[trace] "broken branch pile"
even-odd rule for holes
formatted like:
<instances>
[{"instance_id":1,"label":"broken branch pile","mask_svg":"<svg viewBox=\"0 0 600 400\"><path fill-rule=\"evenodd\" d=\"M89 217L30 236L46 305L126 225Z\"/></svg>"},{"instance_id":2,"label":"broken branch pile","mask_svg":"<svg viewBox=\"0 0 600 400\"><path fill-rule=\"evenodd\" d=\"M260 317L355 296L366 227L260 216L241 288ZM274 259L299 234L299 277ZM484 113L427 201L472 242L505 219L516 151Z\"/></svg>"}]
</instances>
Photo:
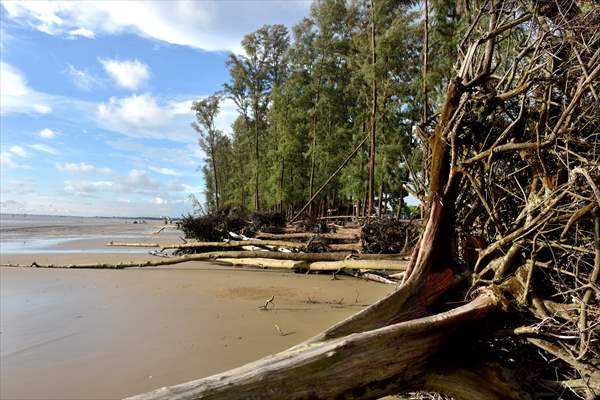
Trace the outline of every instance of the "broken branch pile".
<instances>
[{"instance_id":1,"label":"broken branch pile","mask_svg":"<svg viewBox=\"0 0 600 400\"><path fill-rule=\"evenodd\" d=\"M403 220L388 218L382 219L374 219L363 224L361 238L364 253L405 253L413 248L418 239L422 229L422 221L418 220Z\"/></svg>"}]
</instances>

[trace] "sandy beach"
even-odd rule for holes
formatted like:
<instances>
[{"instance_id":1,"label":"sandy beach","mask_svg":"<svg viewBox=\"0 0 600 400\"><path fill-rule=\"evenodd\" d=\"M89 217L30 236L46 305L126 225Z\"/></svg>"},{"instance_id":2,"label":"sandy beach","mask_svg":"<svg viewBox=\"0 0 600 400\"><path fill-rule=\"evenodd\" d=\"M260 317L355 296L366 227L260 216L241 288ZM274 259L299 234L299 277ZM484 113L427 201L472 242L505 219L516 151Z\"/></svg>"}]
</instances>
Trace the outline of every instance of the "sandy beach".
<instances>
[{"instance_id":1,"label":"sandy beach","mask_svg":"<svg viewBox=\"0 0 600 400\"><path fill-rule=\"evenodd\" d=\"M208 263L194 262L171 267L117 270L79 270L0 268L0 399L114 399L210 375L285 349L306 339L382 297L394 289L390 286L348 278L333 280L328 275L308 275L285 272L235 268ZM3 223L0 250L0 263L71 263L97 261L114 262L154 258L143 249L123 250L103 246L112 236L122 241L177 242L179 233L167 231L153 236L157 223L135 224L130 221L104 219L86 226L84 219L77 221L52 221L53 228L37 223L16 227ZM268 312L257 308L274 294L276 306Z\"/></svg>"}]
</instances>

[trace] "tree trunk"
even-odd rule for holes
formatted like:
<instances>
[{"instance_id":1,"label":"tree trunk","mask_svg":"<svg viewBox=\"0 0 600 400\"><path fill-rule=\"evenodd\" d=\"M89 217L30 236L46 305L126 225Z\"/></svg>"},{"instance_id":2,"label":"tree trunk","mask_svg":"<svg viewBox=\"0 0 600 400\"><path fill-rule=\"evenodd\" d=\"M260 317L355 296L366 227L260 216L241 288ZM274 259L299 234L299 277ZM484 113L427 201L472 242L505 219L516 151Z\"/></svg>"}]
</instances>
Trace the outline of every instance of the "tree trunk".
<instances>
[{"instance_id":1,"label":"tree trunk","mask_svg":"<svg viewBox=\"0 0 600 400\"><path fill-rule=\"evenodd\" d=\"M379 191L378 204L378 210L377 214L378 218L381 218L382 214L382 206L383 190L384 186L382 182L380 185Z\"/></svg>"},{"instance_id":2,"label":"tree trunk","mask_svg":"<svg viewBox=\"0 0 600 400\"><path fill-rule=\"evenodd\" d=\"M422 89L423 97L423 124L427 124L429 106L428 97L428 86L427 82L428 68L429 37L429 5L428 0L424 0L424 12L425 16L424 21L424 34L423 57Z\"/></svg>"},{"instance_id":3,"label":"tree trunk","mask_svg":"<svg viewBox=\"0 0 600 400\"><path fill-rule=\"evenodd\" d=\"M284 189L283 191L284 185L284 179L285 163L285 159L286 158L282 157L281 166L280 185L280 193L279 212L283 214Z\"/></svg>"},{"instance_id":4,"label":"tree trunk","mask_svg":"<svg viewBox=\"0 0 600 400\"><path fill-rule=\"evenodd\" d=\"M219 190L217 172L216 164L216 160L214 148L214 144L211 144L211 157L213 169L214 178L215 194L214 192L216 208L218 210L220 206L219 201Z\"/></svg>"},{"instance_id":5,"label":"tree trunk","mask_svg":"<svg viewBox=\"0 0 600 400\"><path fill-rule=\"evenodd\" d=\"M377 93L376 66L375 19L374 0L371 0L371 15L372 19L371 28L372 66L373 70L372 91L371 127L371 136L369 156L368 196L368 205L367 216L369 219L374 207L374 184L376 145L376 126L377 104Z\"/></svg>"},{"instance_id":6,"label":"tree trunk","mask_svg":"<svg viewBox=\"0 0 600 400\"><path fill-rule=\"evenodd\" d=\"M321 83L323 64L324 57L324 53L322 53L321 58L321 63L319 69L314 107L313 106L312 129L312 139L311 161L311 165L309 183L309 200L313 197L314 184L315 162L316 156L317 134L317 109L320 96ZM309 215L313 216L313 209L312 202L309 206Z\"/></svg>"},{"instance_id":7,"label":"tree trunk","mask_svg":"<svg viewBox=\"0 0 600 400\"><path fill-rule=\"evenodd\" d=\"M288 233L284 233L280 234L261 232L257 232L256 237L260 239L286 240L293 239L302 239L319 238L337 240L357 240L360 238L360 234L357 229L356 233L331 233L317 234L308 232Z\"/></svg>"},{"instance_id":8,"label":"tree trunk","mask_svg":"<svg viewBox=\"0 0 600 400\"><path fill-rule=\"evenodd\" d=\"M259 189L259 161L260 163L259 156L259 122L258 120L259 114L257 109L258 105L255 101L255 106L254 115L255 119L254 123L255 129L255 158L256 162L255 175L255 191L254 206L256 211L260 210Z\"/></svg>"}]
</instances>

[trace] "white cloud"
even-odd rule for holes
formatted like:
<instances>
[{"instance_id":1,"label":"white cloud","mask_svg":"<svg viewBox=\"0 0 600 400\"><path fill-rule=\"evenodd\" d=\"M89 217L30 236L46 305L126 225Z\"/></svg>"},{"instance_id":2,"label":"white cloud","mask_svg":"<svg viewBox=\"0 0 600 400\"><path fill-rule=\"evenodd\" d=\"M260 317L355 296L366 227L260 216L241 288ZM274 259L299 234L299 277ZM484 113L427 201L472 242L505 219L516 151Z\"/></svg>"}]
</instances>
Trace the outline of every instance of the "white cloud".
<instances>
[{"instance_id":1,"label":"white cloud","mask_svg":"<svg viewBox=\"0 0 600 400\"><path fill-rule=\"evenodd\" d=\"M161 168L150 166L147 168L154 172L164 175L173 176L177 176L181 175L181 174L174 170L170 168Z\"/></svg>"},{"instance_id":2,"label":"white cloud","mask_svg":"<svg viewBox=\"0 0 600 400\"><path fill-rule=\"evenodd\" d=\"M13 154L23 158L27 156L27 154L25 150L20 146L15 146L17 145L10 147L9 151Z\"/></svg>"},{"instance_id":3,"label":"white cloud","mask_svg":"<svg viewBox=\"0 0 600 400\"><path fill-rule=\"evenodd\" d=\"M47 114L51 112L52 110L53 109L49 106L41 104L35 104L32 106L35 112L42 114Z\"/></svg>"},{"instance_id":4,"label":"white cloud","mask_svg":"<svg viewBox=\"0 0 600 400\"><path fill-rule=\"evenodd\" d=\"M89 194L97 191L101 188L104 192L134 194L139 195L148 196L153 199L159 197L164 199L166 195L180 195L187 192L188 186L175 181L169 181L165 182L154 179L148 176L146 171L137 169L132 169L125 175L114 175L112 180L93 181L85 180L65 182L65 191L77 194ZM64 166L56 166L63 170L76 173L92 171L93 166L69 165Z\"/></svg>"},{"instance_id":5,"label":"white cloud","mask_svg":"<svg viewBox=\"0 0 600 400\"><path fill-rule=\"evenodd\" d=\"M311 1L291 1L287 0L273 1L250 1L246 0L230 1L206 0L204 1L128 1L115 6L114 2L100 1L54 1L50 2L32 1L7 1L2 3L10 18L20 23L54 35L72 35L73 31L84 29L97 35L129 32L175 44L190 46L207 50L237 50L244 34L254 31L265 24L283 23L290 26L308 14Z\"/></svg>"},{"instance_id":6,"label":"white cloud","mask_svg":"<svg viewBox=\"0 0 600 400\"><path fill-rule=\"evenodd\" d=\"M1 76L0 74L1 84L0 88L2 95L11 96L22 96L27 95L30 91L25 78L19 71L10 65L3 62L0 64L1 68Z\"/></svg>"},{"instance_id":7,"label":"white cloud","mask_svg":"<svg viewBox=\"0 0 600 400\"><path fill-rule=\"evenodd\" d=\"M73 163L57 164L57 169L64 172L75 174L86 174L109 175L113 172L110 168L102 168L92 165L81 162L82 163Z\"/></svg>"},{"instance_id":8,"label":"white cloud","mask_svg":"<svg viewBox=\"0 0 600 400\"><path fill-rule=\"evenodd\" d=\"M155 197L153 200L154 203L160 205L169 203L168 202L168 201L160 197Z\"/></svg>"},{"instance_id":9,"label":"white cloud","mask_svg":"<svg viewBox=\"0 0 600 400\"><path fill-rule=\"evenodd\" d=\"M149 177L144 170L132 169L124 180L120 182L121 186L119 191L127 192L134 191L138 191L157 190L160 186L159 182Z\"/></svg>"},{"instance_id":10,"label":"white cloud","mask_svg":"<svg viewBox=\"0 0 600 400\"><path fill-rule=\"evenodd\" d=\"M119 156L126 158L136 164L143 165L147 165L153 163L159 163L172 166L176 166L178 170L184 173L189 173L195 171L198 165L205 156L201 153L196 141L194 141L185 146L153 146L150 141L145 141L141 143L128 139L119 139L115 140L110 140L106 143L117 150Z\"/></svg>"},{"instance_id":11,"label":"white cloud","mask_svg":"<svg viewBox=\"0 0 600 400\"><path fill-rule=\"evenodd\" d=\"M190 111L181 114L173 102L159 103L156 98L148 93L122 98L111 97L108 102L97 105L96 116L98 124L103 128L129 136L139 138L162 139L191 143L197 141L190 124L193 118Z\"/></svg>"},{"instance_id":12,"label":"white cloud","mask_svg":"<svg viewBox=\"0 0 600 400\"><path fill-rule=\"evenodd\" d=\"M150 74L149 67L137 60L126 60L122 61L106 59L108 60L100 59L99 61L101 62L105 70L115 82L120 87L131 90L135 90L144 85L149 78Z\"/></svg>"},{"instance_id":13,"label":"white cloud","mask_svg":"<svg viewBox=\"0 0 600 400\"><path fill-rule=\"evenodd\" d=\"M18 165L12 158L12 154L7 152L1 152L0 155L0 165L3 166L13 169L18 167Z\"/></svg>"},{"instance_id":14,"label":"white cloud","mask_svg":"<svg viewBox=\"0 0 600 400\"><path fill-rule=\"evenodd\" d=\"M43 138L51 139L55 137L56 136L56 132L48 128L45 128L38 132L38 135Z\"/></svg>"},{"instance_id":15,"label":"white cloud","mask_svg":"<svg viewBox=\"0 0 600 400\"><path fill-rule=\"evenodd\" d=\"M37 92L30 88L25 77L19 70L4 62L0 62L0 102L2 106L0 109L0 113L4 114L12 112L48 114L52 108L46 104L52 100L52 96Z\"/></svg>"},{"instance_id":16,"label":"white cloud","mask_svg":"<svg viewBox=\"0 0 600 400\"><path fill-rule=\"evenodd\" d=\"M95 36L94 32L88 29L80 27L80 28L72 30L71 29L68 33L73 36L79 36L91 39L93 39Z\"/></svg>"},{"instance_id":17,"label":"white cloud","mask_svg":"<svg viewBox=\"0 0 600 400\"><path fill-rule=\"evenodd\" d=\"M78 87L83 90L89 91L96 87L101 86L102 84L101 80L90 73L84 70L80 70L73 66L74 65L69 64L66 70L66 74L72 78L74 84Z\"/></svg>"},{"instance_id":18,"label":"white cloud","mask_svg":"<svg viewBox=\"0 0 600 400\"><path fill-rule=\"evenodd\" d=\"M33 145L29 145L29 147L40 152L41 152L53 155L58 155L59 151L52 147L47 145L41 144L35 144Z\"/></svg>"},{"instance_id":19,"label":"white cloud","mask_svg":"<svg viewBox=\"0 0 600 400\"><path fill-rule=\"evenodd\" d=\"M88 195L96 192L100 190L100 189L105 190L109 189L113 186L113 182L109 181L90 181L92 182L80 181L76 182L66 181L64 189L65 191L80 195Z\"/></svg>"}]
</instances>

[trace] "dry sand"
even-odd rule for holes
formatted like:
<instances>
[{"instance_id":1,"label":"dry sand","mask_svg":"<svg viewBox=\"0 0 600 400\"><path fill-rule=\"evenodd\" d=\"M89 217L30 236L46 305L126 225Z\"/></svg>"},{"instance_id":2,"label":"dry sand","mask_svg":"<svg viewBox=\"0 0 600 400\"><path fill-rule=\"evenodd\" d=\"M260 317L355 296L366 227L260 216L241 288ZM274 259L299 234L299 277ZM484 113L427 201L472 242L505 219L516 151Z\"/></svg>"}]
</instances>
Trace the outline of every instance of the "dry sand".
<instances>
[{"instance_id":1,"label":"dry sand","mask_svg":"<svg viewBox=\"0 0 600 400\"><path fill-rule=\"evenodd\" d=\"M332 281L330 276L230 268L207 263L195 262L172 267L117 270L68 270L0 268L0 399L114 399L210 375L285 349L306 339L382 297L394 289L390 286L348 278ZM0 263L69 263L99 261L113 262L146 259L152 257L145 254L90 253L83 250L95 248L96 237L56 245L50 253L38 252L34 254L0 253ZM275 308L269 312L257 309L271 295L275 295ZM327 302L343 299L341 304L307 304L307 298ZM274 325L278 325L285 335L281 336ZM65 254L60 249L77 252ZM147 241L158 241L153 235Z\"/></svg>"}]
</instances>

